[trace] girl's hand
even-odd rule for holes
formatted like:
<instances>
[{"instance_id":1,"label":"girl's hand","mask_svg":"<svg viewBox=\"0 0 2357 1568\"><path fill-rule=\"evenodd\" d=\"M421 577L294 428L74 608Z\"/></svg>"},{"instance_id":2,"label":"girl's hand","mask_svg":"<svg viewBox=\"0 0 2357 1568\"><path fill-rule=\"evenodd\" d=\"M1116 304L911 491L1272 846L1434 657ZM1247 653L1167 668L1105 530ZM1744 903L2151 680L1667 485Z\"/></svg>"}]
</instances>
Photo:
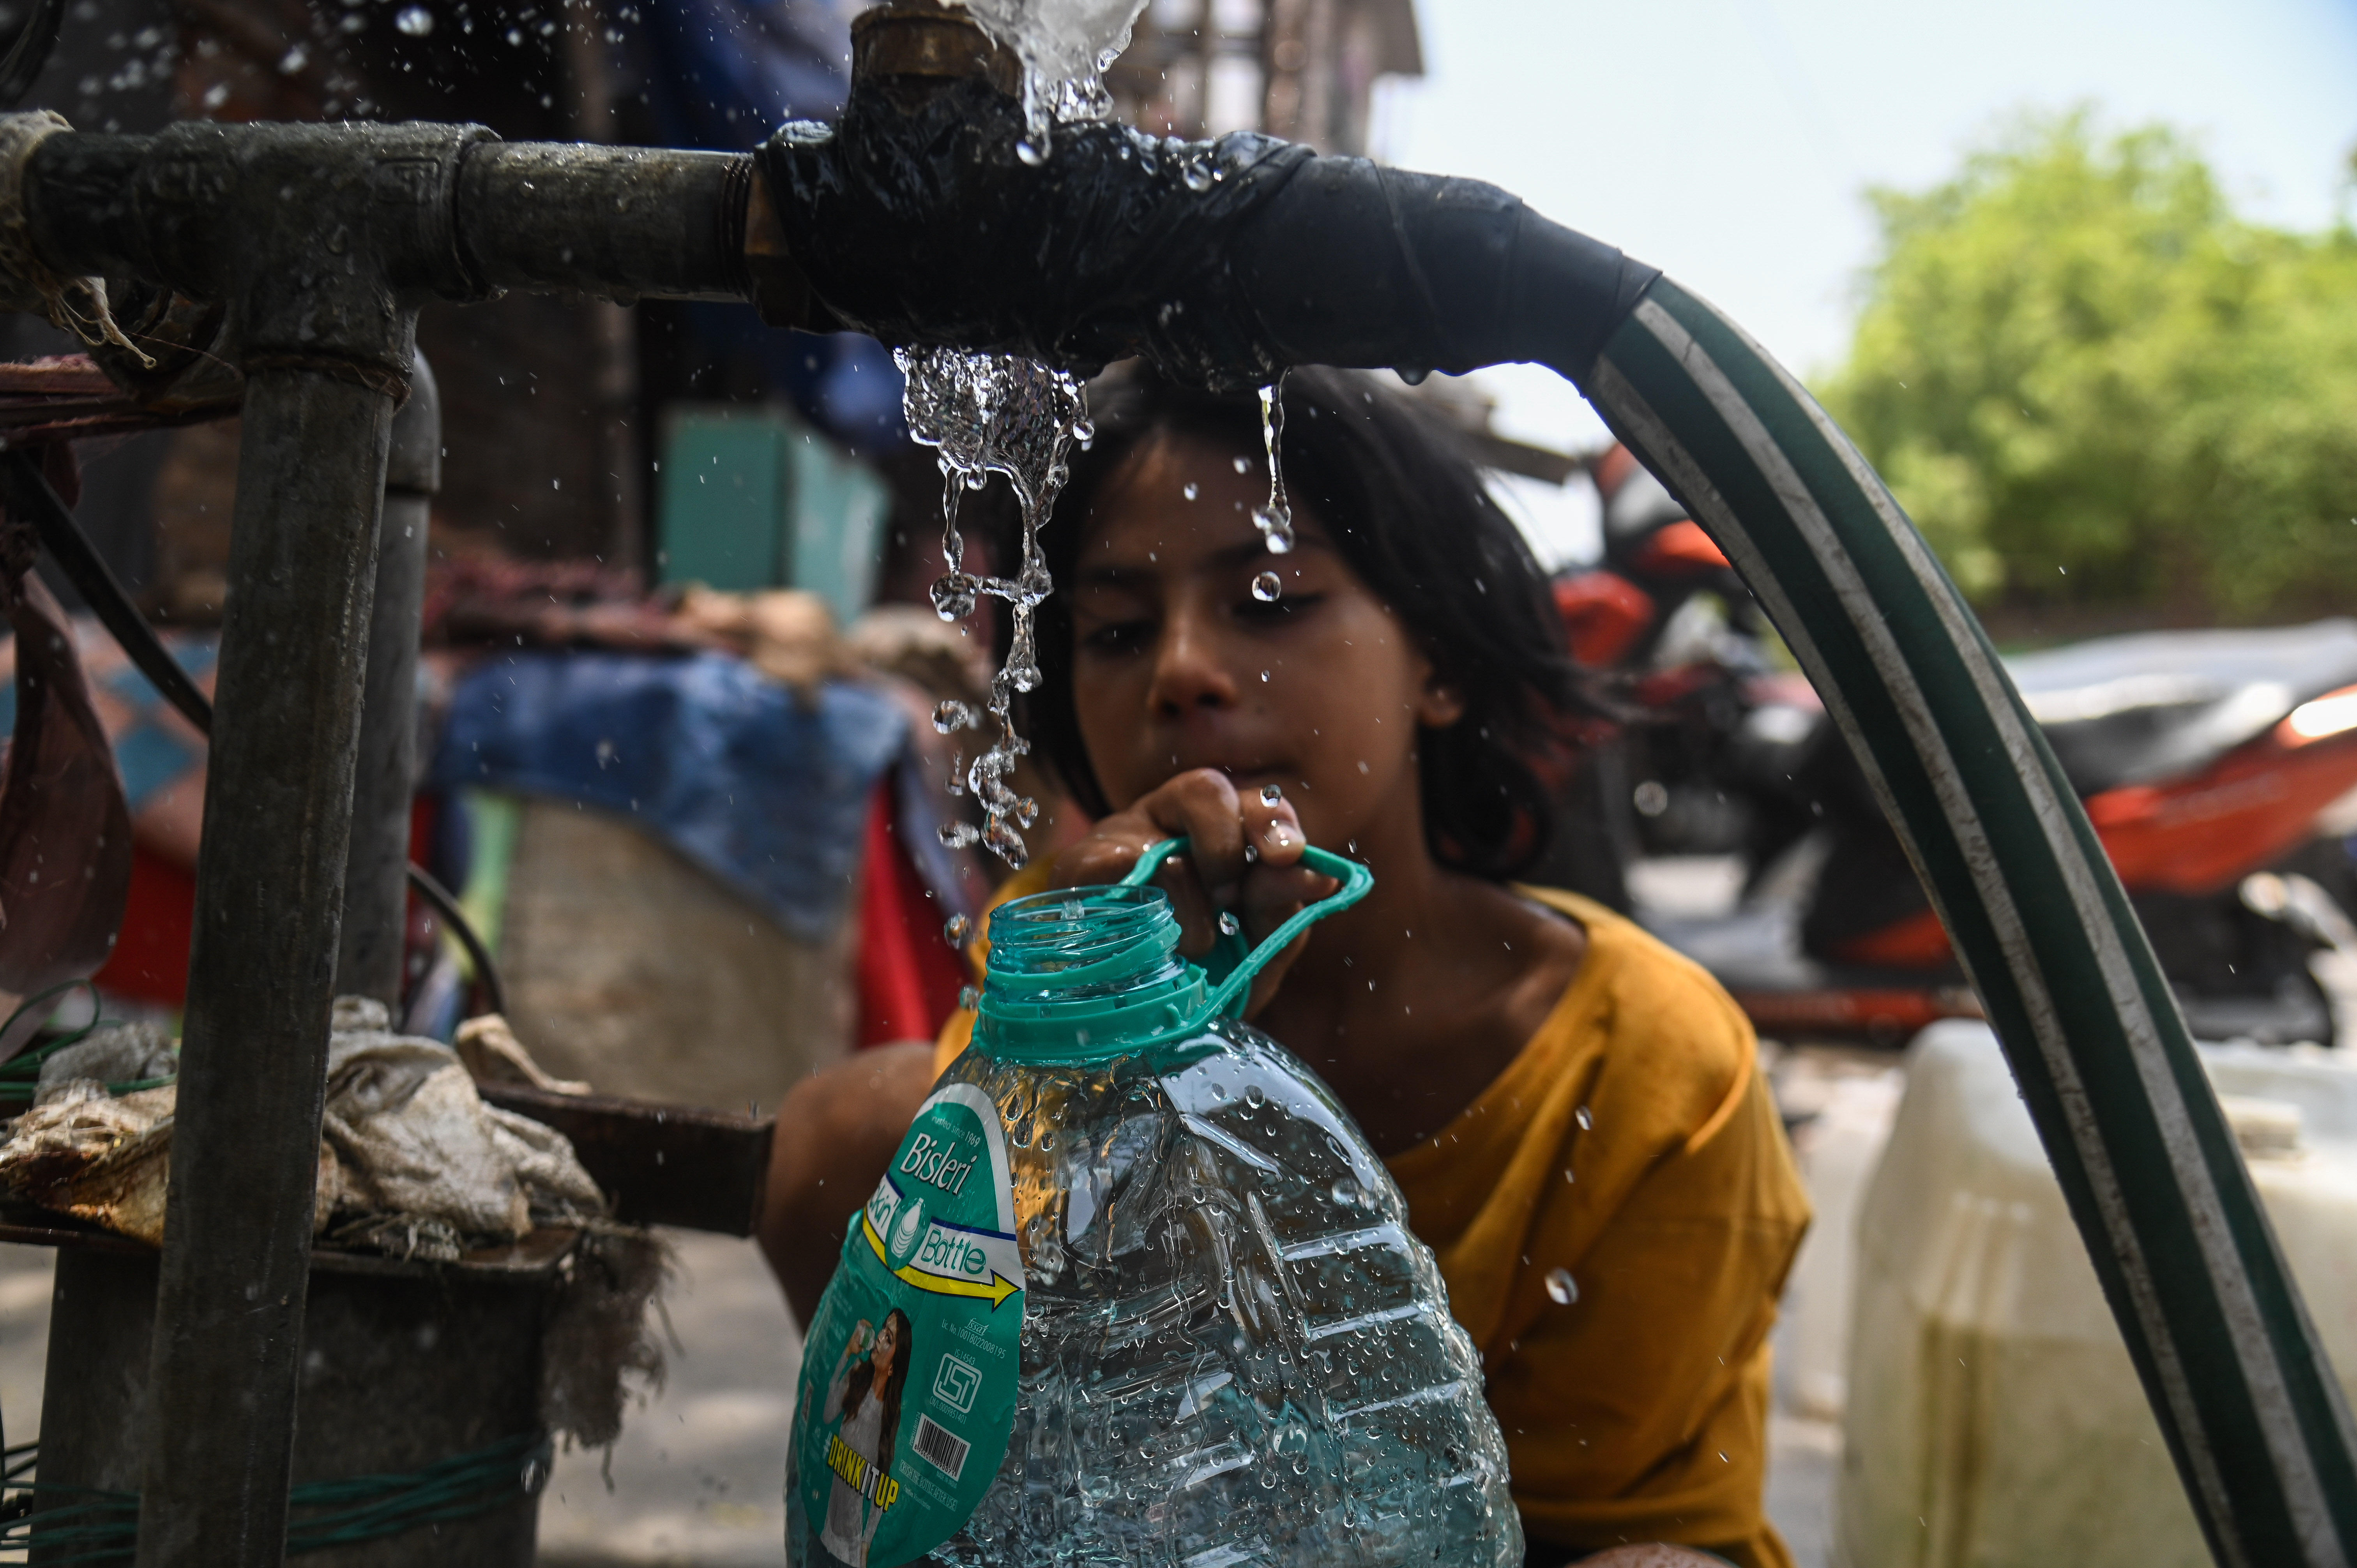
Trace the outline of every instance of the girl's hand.
<instances>
[{"instance_id":1,"label":"girl's hand","mask_svg":"<svg viewBox=\"0 0 2357 1568\"><path fill-rule=\"evenodd\" d=\"M1307 841L1290 801L1266 800L1257 787L1241 790L1217 769L1202 768L1176 776L1129 806L1101 820L1090 834L1058 854L1051 870L1053 886L1117 883L1152 844L1179 834L1189 838L1189 852L1165 863L1155 882L1169 894L1181 927L1180 952L1193 958L1208 952L1219 936L1220 914L1232 911L1249 941L1257 943L1307 904L1331 894L1340 884L1299 864ZM1247 1017L1265 1007L1308 939L1304 932L1256 976L1246 1007Z\"/></svg>"},{"instance_id":2,"label":"girl's hand","mask_svg":"<svg viewBox=\"0 0 2357 1568\"><path fill-rule=\"evenodd\" d=\"M856 1324L846 1342L845 1352L845 1356L855 1357L865 1351L873 1340L875 1331L868 1320L861 1319Z\"/></svg>"}]
</instances>

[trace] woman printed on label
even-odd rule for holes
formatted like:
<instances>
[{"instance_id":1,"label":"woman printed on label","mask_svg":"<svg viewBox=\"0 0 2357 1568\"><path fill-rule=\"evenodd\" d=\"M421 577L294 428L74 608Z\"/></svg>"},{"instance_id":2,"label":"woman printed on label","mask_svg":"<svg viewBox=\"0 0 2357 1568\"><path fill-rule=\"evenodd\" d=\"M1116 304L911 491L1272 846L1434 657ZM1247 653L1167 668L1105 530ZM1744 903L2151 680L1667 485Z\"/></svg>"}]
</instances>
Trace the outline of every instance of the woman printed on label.
<instances>
[{"instance_id":1,"label":"woman printed on label","mask_svg":"<svg viewBox=\"0 0 2357 1568\"><path fill-rule=\"evenodd\" d=\"M823 1419L843 1423L835 1436L879 1478L889 1475L911 1348L909 1320L896 1307L877 1329L863 1319L854 1327L828 1387ZM867 1551L886 1509L871 1502L838 1471L833 1478L826 1520L819 1541L828 1552L850 1568L864 1568Z\"/></svg>"},{"instance_id":2,"label":"woman printed on label","mask_svg":"<svg viewBox=\"0 0 2357 1568\"><path fill-rule=\"evenodd\" d=\"M1809 1211L1745 1016L1705 972L1598 902L1518 881L1578 822L1556 822L1566 738L1591 718L1543 571L1450 433L1395 388L1361 374L1304 368L1285 381L1282 466L1294 502L1291 550L1275 552L1253 515L1270 497L1258 399L1200 393L1118 370L1091 388L1093 447L1071 457L1071 480L1041 537L1056 587L1038 616L1040 682L1021 705L1021 729L1092 823L1008 881L998 897L1118 880L1148 845L1184 833L1191 850L1162 869L1192 958L1238 925L1254 942L1334 885L1300 865L1305 841L1364 862L1375 875L1367 898L1311 929L1257 978L1246 1016L1304 1059L1336 1093L1384 1159L1447 1282L1450 1309L1480 1349L1534 1568L1718 1556L1746 1568L1790 1568L1790 1554L1764 1516L1770 1326ZM934 1047L879 1047L804 1083L781 1105L763 1240L799 1313L816 1306L849 1208L874 1186L938 1072L963 1047L972 1015L958 1015Z\"/></svg>"}]
</instances>

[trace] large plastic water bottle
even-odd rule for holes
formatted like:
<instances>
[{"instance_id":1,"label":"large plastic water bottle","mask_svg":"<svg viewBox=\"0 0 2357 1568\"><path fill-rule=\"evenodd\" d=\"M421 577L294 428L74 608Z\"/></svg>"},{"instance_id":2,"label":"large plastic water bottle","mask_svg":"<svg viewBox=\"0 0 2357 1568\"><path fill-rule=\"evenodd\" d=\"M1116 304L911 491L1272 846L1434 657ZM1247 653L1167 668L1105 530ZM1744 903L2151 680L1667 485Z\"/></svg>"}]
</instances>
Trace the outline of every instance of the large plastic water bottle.
<instances>
[{"instance_id":1,"label":"large plastic water bottle","mask_svg":"<svg viewBox=\"0 0 2357 1568\"><path fill-rule=\"evenodd\" d=\"M1122 886L1075 888L1009 902L993 914L987 979L972 1047L946 1071L853 1231L808 1339L787 1485L791 1562L885 1568L927 1556L963 1568L1058 1564L1520 1566L1524 1543L1473 1346L1452 1319L1432 1253L1410 1233L1398 1189L1330 1091L1283 1047L1234 1018L1254 972L1311 921L1362 897L1372 880L1364 868L1312 849L1308 863L1345 885L1247 954L1224 942L1218 981L1176 956L1178 925L1164 893L1142 885L1178 842L1152 851Z\"/></svg>"}]
</instances>

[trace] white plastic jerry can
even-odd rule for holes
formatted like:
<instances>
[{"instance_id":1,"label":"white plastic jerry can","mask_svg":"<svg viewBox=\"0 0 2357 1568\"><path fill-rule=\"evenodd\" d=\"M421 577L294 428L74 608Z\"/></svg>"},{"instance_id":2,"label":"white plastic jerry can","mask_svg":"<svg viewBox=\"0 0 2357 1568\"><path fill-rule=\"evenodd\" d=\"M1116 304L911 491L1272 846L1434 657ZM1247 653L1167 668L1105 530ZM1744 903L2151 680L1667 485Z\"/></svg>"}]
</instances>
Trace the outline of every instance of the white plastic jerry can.
<instances>
[{"instance_id":1,"label":"white plastic jerry can","mask_svg":"<svg viewBox=\"0 0 2357 1568\"><path fill-rule=\"evenodd\" d=\"M2206 1568L2212 1560L2078 1233L1993 1034L1982 1023L1949 1022L1928 1028L1910 1049L1905 1099L1859 1213L1844 1458L1835 1503L1835 1559L1849 1568ZM2330 1050L2204 1047L2202 1057L2344 1391L2357 1389L2357 1064Z\"/></svg>"}]
</instances>

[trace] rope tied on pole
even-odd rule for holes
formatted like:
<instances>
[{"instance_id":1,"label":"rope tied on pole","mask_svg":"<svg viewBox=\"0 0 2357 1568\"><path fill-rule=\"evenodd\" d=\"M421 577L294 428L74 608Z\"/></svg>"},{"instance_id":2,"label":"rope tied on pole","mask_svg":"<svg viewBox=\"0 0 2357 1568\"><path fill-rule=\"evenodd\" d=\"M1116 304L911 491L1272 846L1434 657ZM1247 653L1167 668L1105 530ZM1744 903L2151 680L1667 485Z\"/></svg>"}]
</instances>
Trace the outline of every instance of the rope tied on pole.
<instances>
[{"instance_id":1,"label":"rope tied on pole","mask_svg":"<svg viewBox=\"0 0 2357 1568\"><path fill-rule=\"evenodd\" d=\"M41 258L31 238L24 200L24 174L32 155L49 136L73 129L68 121L55 111L40 110L0 116L0 271L15 276L41 297L51 323L93 347L112 344L135 357L144 369L153 369L156 361L125 337L111 310L105 280L98 276L75 276L56 272Z\"/></svg>"}]
</instances>

